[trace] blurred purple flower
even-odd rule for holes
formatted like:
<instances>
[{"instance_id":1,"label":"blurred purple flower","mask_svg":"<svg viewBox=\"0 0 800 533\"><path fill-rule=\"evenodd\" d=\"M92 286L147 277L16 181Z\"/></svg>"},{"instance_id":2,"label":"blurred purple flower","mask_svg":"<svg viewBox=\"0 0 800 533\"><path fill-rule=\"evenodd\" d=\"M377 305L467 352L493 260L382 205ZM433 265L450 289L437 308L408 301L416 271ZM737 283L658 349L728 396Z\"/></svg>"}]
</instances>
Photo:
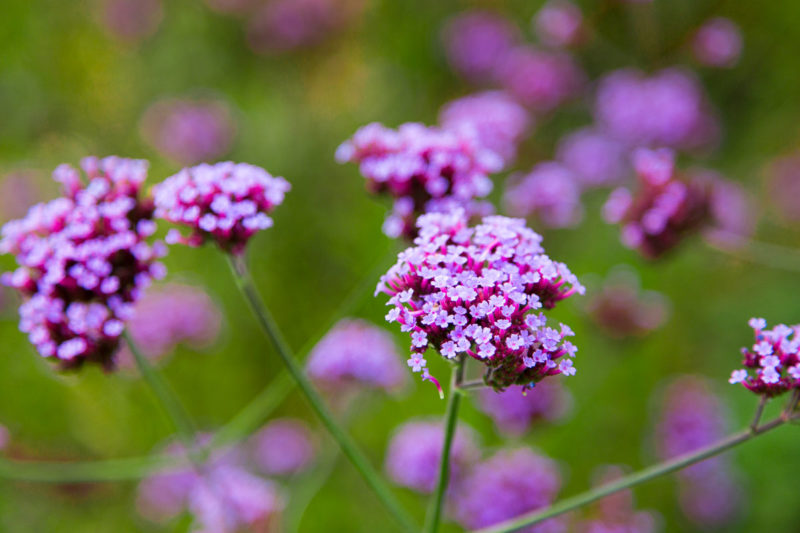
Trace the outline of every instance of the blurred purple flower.
<instances>
[{"instance_id":1,"label":"blurred purple flower","mask_svg":"<svg viewBox=\"0 0 800 533\"><path fill-rule=\"evenodd\" d=\"M691 73L677 68L668 68L649 76L632 69L617 70L601 79L598 86L595 107L595 117L598 124L613 137L631 146L665 146L684 149L692 149L711 145L717 140L719 127L699 82Z\"/></svg>"},{"instance_id":2,"label":"blurred purple flower","mask_svg":"<svg viewBox=\"0 0 800 533\"><path fill-rule=\"evenodd\" d=\"M534 29L542 43L548 46L563 47L577 44L582 36L583 17L580 8L568 0L549 0L537 13L534 17L533 22Z\"/></svg>"},{"instance_id":3,"label":"blurred purple flower","mask_svg":"<svg viewBox=\"0 0 800 533\"><path fill-rule=\"evenodd\" d=\"M663 294L653 291L641 291L638 277L634 270L618 268L611 273L600 288L592 292L593 296L587 305L587 310L594 322L612 337L619 338L644 335L661 326L669 315L669 301Z\"/></svg>"},{"instance_id":4,"label":"blurred purple flower","mask_svg":"<svg viewBox=\"0 0 800 533\"><path fill-rule=\"evenodd\" d=\"M583 85L584 75L571 56L564 52L538 50L529 46L522 46L509 51L506 55L494 58L497 65L496 76L502 86L520 102L537 112L545 113L551 111L566 101L576 96Z\"/></svg>"},{"instance_id":5,"label":"blurred purple flower","mask_svg":"<svg viewBox=\"0 0 800 533\"><path fill-rule=\"evenodd\" d=\"M695 451L724 437L727 432L727 418L722 403L703 379L693 376L684 376L673 381L664 392L656 433L658 454L664 460ZM679 498L682 508L689 519L704 527L718 526L730 522L740 509L741 495L730 474L730 466L725 457L717 456L682 470L679 474Z\"/></svg>"},{"instance_id":6,"label":"blurred purple flower","mask_svg":"<svg viewBox=\"0 0 800 533\"><path fill-rule=\"evenodd\" d=\"M494 81L495 66L499 58L503 57L519 41L519 31L509 19L490 12L475 10L458 14L447 23L443 31L443 36L446 54L452 68L461 75L474 83L487 84Z\"/></svg>"},{"instance_id":7,"label":"blurred purple flower","mask_svg":"<svg viewBox=\"0 0 800 533\"><path fill-rule=\"evenodd\" d=\"M319 342L310 353L306 367L309 376L317 383L327 387L339 390L353 385L396 390L406 382L406 373L402 364L400 355L393 339L389 333L367 322L356 319L343 319L336 324Z\"/></svg>"},{"instance_id":8,"label":"blurred purple flower","mask_svg":"<svg viewBox=\"0 0 800 533\"><path fill-rule=\"evenodd\" d=\"M503 202L510 215L526 217L536 215L546 227L560 228L576 226L582 219L583 213L580 188L574 174L561 164L554 162L543 162L538 164L527 174L517 173L509 177L503 196Z\"/></svg>"},{"instance_id":9,"label":"blurred purple flower","mask_svg":"<svg viewBox=\"0 0 800 533\"><path fill-rule=\"evenodd\" d=\"M389 477L394 483L422 493L430 493L434 490L438 476L442 448L444 440L444 431L442 423L438 421L417 421L407 422L397 428L388 446L385 463L385 467ZM456 431L450 454L450 489L465 475L468 467L479 458L480 453L476 443L475 431L461 423Z\"/></svg>"},{"instance_id":10,"label":"blurred purple flower","mask_svg":"<svg viewBox=\"0 0 800 533\"><path fill-rule=\"evenodd\" d=\"M606 186L618 182L624 178L630 167L627 161L628 154L622 144L594 128L583 128L570 134L559 141L557 151L557 160L570 170L582 187L591 187Z\"/></svg>"},{"instance_id":11,"label":"blurred purple flower","mask_svg":"<svg viewBox=\"0 0 800 533\"><path fill-rule=\"evenodd\" d=\"M693 37L692 48L695 58L702 64L714 67L732 67L738 62L743 46L741 33L738 26L729 19L722 17L715 17L703 24Z\"/></svg>"},{"instance_id":12,"label":"blurred purple flower","mask_svg":"<svg viewBox=\"0 0 800 533\"><path fill-rule=\"evenodd\" d=\"M769 197L781 217L793 222L800 221L800 202L796 199L800 198L800 151L775 159L770 165L768 171L768 185Z\"/></svg>"},{"instance_id":13,"label":"blurred purple flower","mask_svg":"<svg viewBox=\"0 0 800 533\"><path fill-rule=\"evenodd\" d=\"M104 29L112 38L128 43L136 43L152 35L157 29L163 17L163 8L161 0L102 0L100 19Z\"/></svg>"},{"instance_id":14,"label":"blurred purple flower","mask_svg":"<svg viewBox=\"0 0 800 533\"><path fill-rule=\"evenodd\" d=\"M493 419L499 430L503 433L515 436L523 435L529 428L532 422L539 420L545 420L549 422L555 422L565 417L571 408L572 398L569 392L558 382L543 381L532 388L526 390L521 386L512 386L503 391L495 391L490 388L481 390L478 395L478 407Z\"/></svg>"},{"instance_id":15,"label":"blurred purple flower","mask_svg":"<svg viewBox=\"0 0 800 533\"><path fill-rule=\"evenodd\" d=\"M4 425L0 425L0 451L5 450L8 445L10 441L10 433L8 429Z\"/></svg>"},{"instance_id":16,"label":"blurred purple flower","mask_svg":"<svg viewBox=\"0 0 800 533\"><path fill-rule=\"evenodd\" d=\"M134 314L127 324L128 329L135 343L145 356L151 359L158 359L168 354L180 343L185 343L194 349L203 349L215 341L220 331L222 316L216 305L206 293L200 289L192 286L172 283L150 289L134 306ZM133 367L133 357L127 346L123 346L117 357L121 366Z\"/></svg>"},{"instance_id":17,"label":"blurred purple flower","mask_svg":"<svg viewBox=\"0 0 800 533\"><path fill-rule=\"evenodd\" d=\"M182 165L190 165L214 160L226 154L230 150L235 134L235 124L229 108L222 101L211 99L165 99L156 102L148 108L141 121L141 132L146 142L166 157Z\"/></svg>"},{"instance_id":18,"label":"blurred purple flower","mask_svg":"<svg viewBox=\"0 0 800 533\"><path fill-rule=\"evenodd\" d=\"M515 158L518 143L531 128L533 121L527 110L502 91L487 91L454 100L441 109L439 116L439 122L444 129L471 131L477 138L478 142L501 157L506 165L510 164Z\"/></svg>"},{"instance_id":19,"label":"blurred purple flower","mask_svg":"<svg viewBox=\"0 0 800 533\"><path fill-rule=\"evenodd\" d=\"M271 421L252 438L252 451L254 459L261 471L267 475L283 476L296 474L305 470L310 466L314 458L314 447L310 430L302 420L285 418Z\"/></svg>"},{"instance_id":20,"label":"blurred purple flower","mask_svg":"<svg viewBox=\"0 0 800 533\"><path fill-rule=\"evenodd\" d=\"M690 180L699 183L706 183L709 190L709 200L710 216L709 227L704 230L704 237L709 241L717 245L725 247L740 247L745 245L748 239L753 233L755 225L755 208L752 199L740 184L730 180L715 171L707 169L691 169L688 173Z\"/></svg>"},{"instance_id":21,"label":"blurred purple flower","mask_svg":"<svg viewBox=\"0 0 800 533\"><path fill-rule=\"evenodd\" d=\"M456 521L463 527L471 530L490 526L549 505L555 498L561 486L561 478L556 464L548 458L538 455L526 447L512 450L501 450L492 457L477 464L464 479L456 485L449 499ZM558 519L552 519L539 525L521 529L522 533L553 533L566 531L566 524Z\"/></svg>"}]
</instances>

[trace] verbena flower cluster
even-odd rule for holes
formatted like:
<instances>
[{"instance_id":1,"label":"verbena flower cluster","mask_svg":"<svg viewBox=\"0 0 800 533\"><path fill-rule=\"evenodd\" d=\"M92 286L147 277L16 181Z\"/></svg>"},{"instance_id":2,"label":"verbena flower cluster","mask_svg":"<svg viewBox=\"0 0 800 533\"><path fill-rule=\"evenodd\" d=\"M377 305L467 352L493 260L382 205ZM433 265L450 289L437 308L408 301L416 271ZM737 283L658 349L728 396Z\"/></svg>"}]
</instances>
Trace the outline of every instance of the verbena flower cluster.
<instances>
[{"instance_id":1,"label":"verbena flower cluster","mask_svg":"<svg viewBox=\"0 0 800 533\"><path fill-rule=\"evenodd\" d=\"M623 186L613 191L605 205L603 213L607 222L620 224L622 228L621 241L627 246L638 250L647 258L657 258L673 248L687 235L700 230L709 219L710 188L708 184L680 179L674 170L674 153L667 149L650 150L641 148L634 153L634 163L639 183L639 189L635 194Z\"/></svg>"},{"instance_id":2,"label":"verbena flower cluster","mask_svg":"<svg viewBox=\"0 0 800 533\"><path fill-rule=\"evenodd\" d=\"M539 235L526 227L523 220L497 216L486 217L481 224L469 229L463 210L459 210L446 214L434 213L421 216L418 221L419 234L412 247L402 252L397 263L381 279L376 291L388 294L391 308L385 319L397 323L412 336L410 368L431 380L424 355L429 346L449 360L466 355L486 365L485 382L498 390L514 384L529 385L556 374L574 375L573 359L578 348L566 338L574 334L564 323L557 329L548 326L546 317L537 310L553 308L557 302L577 293L583 294L584 288L564 264L553 261L544 253Z\"/></svg>"},{"instance_id":3,"label":"verbena flower cluster","mask_svg":"<svg viewBox=\"0 0 800 533\"><path fill-rule=\"evenodd\" d=\"M771 329L767 329L767 322L762 318L752 318L748 324L754 330L755 342L750 348L742 348L743 362L744 369L734 370L729 381L732 384L741 384L749 390L768 397L775 397L793 389L800 389L800 325L788 326L781 323Z\"/></svg>"},{"instance_id":4,"label":"verbena flower cluster","mask_svg":"<svg viewBox=\"0 0 800 533\"><path fill-rule=\"evenodd\" d=\"M311 432L305 423L296 419L284 418L272 420L252 438L252 453L255 463L264 474L274 476L286 476L300 473L308 469L314 461L315 449L313 438Z\"/></svg>"},{"instance_id":5,"label":"verbena flower cluster","mask_svg":"<svg viewBox=\"0 0 800 533\"><path fill-rule=\"evenodd\" d=\"M555 422L561 420L569 413L572 403L572 398L569 392L558 382L545 381L538 384L533 389L525 390L523 386L512 386L500 392L488 388L480 391L477 397L477 402L479 409L492 418L500 432L514 436L524 435L534 421L541 420L549 422Z\"/></svg>"},{"instance_id":6,"label":"verbena flower cluster","mask_svg":"<svg viewBox=\"0 0 800 533\"><path fill-rule=\"evenodd\" d=\"M413 238L416 233L413 221L422 213L448 210L459 206L465 208L470 215L480 215L492 210L490 204L477 202L476 198L484 198L493 188L488 175L502 168L502 159L496 154L480 144L474 132L459 130L445 130L416 123L403 124L396 131L374 123L363 127L337 149L336 158L339 162L357 162L371 192L387 194L395 199L393 210L384 225L384 232L391 237Z\"/></svg>"},{"instance_id":7,"label":"verbena flower cluster","mask_svg":"<svg viewBox=\"0 0 800 533\"><path fill-rule=\"evenodd\" d=\"M407 422L398 428L391 439L386 453L385 468L390 479L397 484L425 494L432 493L436 485L442 453L442 448L445 436L444 427L440 421L415 420ZM456 431L450 452L450 488L461 481L470 466L479 459L480 455L474 430L461 423Z\"/></svg>"},{"instance_id":8,"label":"verbena flower cluster","mask_svg":"<svg viewBox=\"0 0 800 533\"><path fill-rule=\"evenodd\" d=\"M336 324L319 342L310 352L306 368L309 375L317 384L340 391L344 388L355 386L379 388L391 391L396 390L405 383L406 377L399 352L390 334L383 330L365 321L356 319L343 319Z\"/></svg>"},{"instance_id":9,"label":"verbena flower cluster","mask_svg":"<svg viewBox=\"0 0 800 533\"><path fill-rule=\"evenodd\" d=\"M167 243L180 243L198 247L208 240L212 241L225 251L237 254L242 252L250 238L257 232L272 226L272 220L268 215L276 206L281 204L290 187L289 183L281 177L274 177L262 168L244 163L223 162L212 165L204 164L182 170L153 188L156 209L155 216L192 229L192 233L186 238L176 230L171 230L167 236Z\"/></svg>"},{"instance_id":10,"label":"verbena flower cluster","mask_svg":"<svg viewBox=\"0 0 800 533\"><path fill-rule=\"evenodd\" d=\"M146 161L109 157L102 159L88 157L81 162L89 182L83 184L79 170L67 165L58 166L52 177L64 187L64 196L49 202L33 206L25 218L7 223L3 228L0 252L15 254L19 266L18 270L3 275L3 283L16 289L23 295L24 301L20 308L20 329L27 334L42 356L58 360L63 368L78 367L89 360L111 369L125 321L131 317L134 304L151 281L164 275L166 269L156 260L167 252L162 242L152 246L146 241L155 231L152 201L140 198L139 193L147 174Z\"/></svg>"}]
</instances>

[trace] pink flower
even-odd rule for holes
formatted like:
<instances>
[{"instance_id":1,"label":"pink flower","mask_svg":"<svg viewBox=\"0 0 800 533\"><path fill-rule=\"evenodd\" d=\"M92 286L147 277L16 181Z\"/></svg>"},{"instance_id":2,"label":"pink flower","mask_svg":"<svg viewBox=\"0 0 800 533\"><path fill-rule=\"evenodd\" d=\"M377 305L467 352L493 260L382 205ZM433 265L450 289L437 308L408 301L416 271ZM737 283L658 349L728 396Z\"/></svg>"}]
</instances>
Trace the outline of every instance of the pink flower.
<instances>
[{"instance_id":1,"label":"pink flower","mask_svg":"<svg viewBox=\"0 0 800 533\"><path fill-rule=\"evenodd\" d=\"M582 36L582 28L583 18L580 8L568 0L550 0L538 11L533 20L533 25L536 32L543 44L555 47L563 47L577 44Z\"/></svg>"},{"instance_id":2,"label":"pink flower","mask_svg":"<svg viewBox=\"0 0 800 533\"><path fill-rule=\"evenodd\" d=\"M716 17L707 21L695 34L692 41L692 48L695 58L701 63L709 66L729 68L733 66L738 62L743 46L741 33L737 25L729 19L722 17Z\"/></svg>"},{"instance_id":3,"label":"pink flower","mask_svg":"<svg viewBox=\"0 0 800 533\"><path fill-rule=\"evenodd\" d=\"M503 201L510 214L527 217L534 215L546 226L556 228L576 226L583 218L583 207L580 196L581 191L574 174L561 164L553 162L538 163L528 174L515 174L511 176L503 196Z\"/></svg>"},{"instance_id":4,"label":"pink flower","mask_svg":"<svg viewBox=\"0 0 800 533\"><path fill-rule=\"evenodd\" d=\"M443 31L443 37L446 55L453 69L472 82L485 84L492 81L497 60L502 57L515 45L519 38L519 32L512 22L501 16L490 12L475 10L456 15L448 22Z\"/></svg>"},{"instance_id":5,"label":"pink flower","mask_svg":"<svg viewBox=\"0 0 800 533\"><path fill-rule=\"evenodd\" d=\"M311 433L305 423L296 419L285 418L271 421L254 436L252 449L254 458L261 471L267 475L292 475L308 469L314 459L315 450Z\"/></svg>"}]
</instances>

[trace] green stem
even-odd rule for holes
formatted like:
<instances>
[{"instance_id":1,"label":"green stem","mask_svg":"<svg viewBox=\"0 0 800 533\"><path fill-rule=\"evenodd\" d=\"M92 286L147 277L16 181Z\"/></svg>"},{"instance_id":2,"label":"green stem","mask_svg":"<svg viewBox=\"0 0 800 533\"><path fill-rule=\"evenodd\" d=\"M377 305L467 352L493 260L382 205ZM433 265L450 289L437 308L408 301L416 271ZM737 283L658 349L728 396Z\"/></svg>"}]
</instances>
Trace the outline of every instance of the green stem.
<instances>
[{"instance_id":1,"label":"green stem","mask_svg":"<svg viewBox=\"0 0 800 533\"><path fill-rule=\"evenodd\" d=\"M184 469L189 465L173 456L159 455L121 459L114 459L83 462L27 461L14 461L6 459L0 459L0 478L21 481L48 483L69 483L104 482L138 480L152 473Z\"/></svg>"},{"instance_id":2,"label":"green stem","mask_svg":"<svg viewBox=\"0 0 800 533\"><path fill-rule=\"evenodd\" d=\"M463 379L464 369L464 360L462 356L453 369L447 407L445 417L445 431L439 468L439 474L427 516L424 531L428 533L436 533L439 527L444 499L449 480L449 473L450 453L456 429L460 404L462 395L459 388Z\"/></svg>"},{"instance_id":3,"label":"green stem","mask_svg":"<svg viewBox=\"0 0 800 533\"><path fill-rule=\"evenodd\" d=\"M346 432L338 424L294 357L288 345L268 309L259 296L250 277L242 258L229 256L231 267L238 286L251 308L260 326L269 338L287 369L306 397L310 405L343 452L399 524L408 531L416 530L414 522L396 500L391 491Z\"/></svg>"},{"instance_id":4,"label":"green stem","mask_svg":"<svg viewBox=\"0 0 800 533\"><path fill-rule=\"evenodd\" d=\"M195 430L191 420L172 389L163 377L149 362L136 345L129 332L125 331L123 336L135 360L137 366L143 378L159 401L175 427L179 437L193 462L198 465L202 462L196 453Z\"/></svg>"},{"instance_id":5,"label":"green stem","mask_svg":"<svg viewBox=\"0 0 800 533\"><path fill-rule=\"evenodd\" d=\"M526 527L531 526L589 504L615 493L682 469L699 462L722 453L786 423L789 419L785 416L781 416L755 429L748 429L728 437L707 447L652 466L612 482L556 503L545 509L535 511L495 525L475 531L474 533L506 533L516 531Z\"/></svg>"},{"instance_id":6,"label":"green stem","mask_svg":"<svg viewBox=\"0 0 800 533\"><path fill-rule=\"evenodd\" d=\"M716 234L720 239L705 239L711 248L740 259L772 268L793 272L800 272L800 250L796 248L754 240L734 233L717 230Z\"/></svg>"}]
</instances>

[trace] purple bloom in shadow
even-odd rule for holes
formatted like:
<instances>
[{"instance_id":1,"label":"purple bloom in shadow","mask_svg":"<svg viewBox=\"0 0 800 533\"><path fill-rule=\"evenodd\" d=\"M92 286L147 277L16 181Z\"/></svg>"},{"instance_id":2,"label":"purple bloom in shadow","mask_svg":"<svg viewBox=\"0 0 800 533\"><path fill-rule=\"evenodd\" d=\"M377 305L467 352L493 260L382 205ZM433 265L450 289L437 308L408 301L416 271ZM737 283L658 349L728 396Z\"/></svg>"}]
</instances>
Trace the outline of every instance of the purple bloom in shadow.
<instances>
[{"instance_id":1,"label":"purple bloom in shadow","mask_svg":"<svg viewBox=\"0 0 800 533\"><path fill-rule=\"evenodd\" d=\"M598 130L593 128L583 128L568 135L559 141L557 149L557 160L571 171L576 181L584 188L605 186L620 182L630 171L630 166L628 162L629 155L623 144Z\"/></svg>"},{"instance_id":2,"label":"purple bloom in shadow","mask_svg":"<svg viewBox=\"0 0 800 533\"><path fill-rule=\"evenodd\" d=\"M553 110L566 101L578 95L584 83L584 74L569 54L562 52L541 50L528 46L519 47L496 59L497 63L496 76L502 86L520 102L537 112L545 113Z\"/></svg>"},{"instance_id":3,"label":"purple bloom in shadow","mask_svg":"<svg viewBox=\"0 0 800 533\"><path fill-rule=\"evenodd\" d=\"M475 83L487 84L494 81L495 68L498 58L504 57L519 40L519 32L512 22L504 17L490 12L475 10L456 15L444 26L443 37L446 55L452 68L461 75Z\"/></svg>"},{"instance_id":4,"label":"purple bloom in shadow","mask_svg":"<svg viewBox=\"0 0 800 533\"><path fill-rule=\"evenodd\" d=\"M499 430L503 433L515 436L519 436L525 433L535 421L542 420L553 422L561 420L569 413L572 403L572 398L568 391L560 383L544 381L532 388L526 390L521 386L512 386L501 392L495 391L489 388L481 390L478 395L478 407L493 419Z\"/></svg>"}]
</instances>

